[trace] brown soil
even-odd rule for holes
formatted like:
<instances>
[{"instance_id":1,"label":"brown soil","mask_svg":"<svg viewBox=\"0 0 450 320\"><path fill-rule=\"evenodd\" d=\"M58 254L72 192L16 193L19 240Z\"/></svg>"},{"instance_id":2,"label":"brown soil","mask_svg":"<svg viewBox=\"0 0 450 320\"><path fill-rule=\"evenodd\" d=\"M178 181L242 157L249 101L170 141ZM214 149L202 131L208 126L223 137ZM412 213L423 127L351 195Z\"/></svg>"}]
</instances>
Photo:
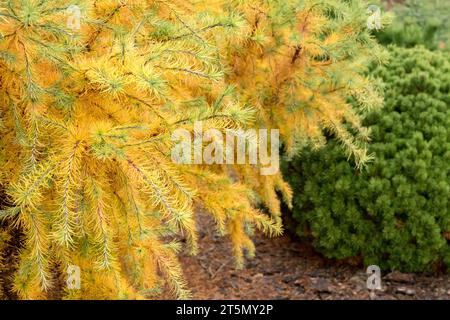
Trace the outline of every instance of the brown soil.
<instances>
[{"instance_id":1,"label":"brown soil","mask_svg":"<svg viewBox=\"0 0 450 320\"><path fill-rule=\"evenodd\" d=\"M194 299L450 299L450 277L446 275L404 274L395 272L388 274L382 272L382 290L371 292L367 289L366 282L368 276L362 266L352 266L327 259L318 254L309 246L293 240L287 235L273 239L269 239L261 235L256 235L254 239L257 251L256 257L248 261L244 270L236 270L229 245L229 241L214 234L214 226L208 217L200 216L199 230L203 230L200 235L200 252L198 256L182 255L181 260Z\"/></svg>"}]
</instances>

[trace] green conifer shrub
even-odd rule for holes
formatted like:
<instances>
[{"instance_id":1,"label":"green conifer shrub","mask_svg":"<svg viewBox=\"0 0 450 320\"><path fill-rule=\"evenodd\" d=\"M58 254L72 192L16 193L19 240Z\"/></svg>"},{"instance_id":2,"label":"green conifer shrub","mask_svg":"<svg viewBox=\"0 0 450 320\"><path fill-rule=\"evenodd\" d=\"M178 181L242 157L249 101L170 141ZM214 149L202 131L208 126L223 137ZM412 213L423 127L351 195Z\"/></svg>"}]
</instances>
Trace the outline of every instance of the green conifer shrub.
<instances>
[{"instance_id":1,"label":"green conifer shrub","mask_svg":"<svg viewBox=\"0 0 450 320\"><path fill-rule=\"evenodd\" d=\"M368 114L363 123L372 130L372 139L369 149L375 156L375 160L360 172L346 157L339 143L331 139L325 148L318 150L307 150L287 164L288 177L294 190L294 217L297 234L303 237L312 237L314 246L327 257L336 258L362 257L365 264L377 264L384 270L393 269L411 272L435 269L441 262L450 267L450 200L450 108L450 57L441 52L432 52L422 47L402 48L391 47L392 55L390 63L375 70L374 75L383 79L385 83L385 105L384 110Z\"/></svg>"},{"instance_id":2,"label":"green conifer shrub","mask_svg":"<svg viewBox=\"0 0 450 320\"><path fill-rule=\"evenodd\" d=\"M395 5L393 9L395 17L389 27L376 34L379 41L384 44L395 44L399 46L410 47L417 45L423 45L431 50L442 49L450 50L450 1L446 0L407 0L399 4Z\"/></svg>"}]
</instances>

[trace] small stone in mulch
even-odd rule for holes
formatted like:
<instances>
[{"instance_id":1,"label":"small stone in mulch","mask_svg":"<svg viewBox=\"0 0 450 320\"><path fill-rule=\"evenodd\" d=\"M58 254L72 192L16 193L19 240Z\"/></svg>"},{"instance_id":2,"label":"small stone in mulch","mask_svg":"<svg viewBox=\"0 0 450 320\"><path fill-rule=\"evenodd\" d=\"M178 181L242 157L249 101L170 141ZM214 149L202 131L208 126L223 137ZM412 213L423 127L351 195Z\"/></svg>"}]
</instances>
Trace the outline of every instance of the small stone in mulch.
<instances>
[{"instance_id":1,"label":"small stone in mulch","mask_svg":"<svg viewBox=\"0 0 450 320\"><path fill-rule=\"evenodd\" d=\"M260 273L256 273L258 274L253 275L253 279L256 280L262 278L264 278L264 274Z\"/></svg>"},{"instance_id":2,"label":"small stone in mulch","mask_svg":"<svg viewBox=\"0 0 450 320\"><path fill-rule=\"evenodd\" d=\"M304 287L302 286L298 286L297 285L296 290L299 294L304 294L306 291Z\"/></svg>"},{"instance_id":3,"label":"small stone in mulch","mask_svg":"<svg viewBox=\"0 0 450 320\"><path fill-rule=\"evenodd\" d=\"M383 280L401 283L413 283L414 281L414 276L413 274L403 273L396 271L395 271L386 275L383 279Z\"/></svg>"},{"instance_id":4,"label":"small stone in mulch","mask_svg":"<svg viewBox=\"0 0 450 320\"><path fill-rule=\"evenodd\" d=\"M252 283L253 281L253 279L251 278L243 278L243 282L244 281L247 283Z\"/></svg>"},{"instance_id":5,"label":"small stone in mulch","mask_svg":"<svg viewBox=\"0 0 450 320\"><path fill-rule=\"evenodd\" d=\"M290 300L290 298L288 297L282 296L278 296L273 299L275 300Z\"/></svg>"},{"instance_id":6,"label":"small stone in mulch","mask_svg":"<svg viewBox=\"0 0 450 320\"><path fill-rule=\"evenodd\" d=\"M312 280L312 287L316 292L321 293L331 293L330 284L328 280L321 278L317 278Z\"/></svg>"},{"instance_id":7,"label":"small stone in mulch","mask_svg":"<svg viewBox=\"0 0 450 320\"><path fill-rule=\"evenodd\" d=\"M407 295L412 296L416 294L416 291L414 289L403 287L398 287L395 292L398 293Z\"/></svg>"},{"instance_id":8,"label":"small stone in mulch","mask_svg":"<svg viewBox=\"0 0 450 320\"><path fill-rule=\"evenodd\" d=\"M293 282L294 282L299 278L295 275L287 275L289 276L284 276L282 280L283 282L287 284Z\"/></svg>"},{"instance_id":9,"label":"small stone in mulch","mask_svg":"<svg viewBox=\"0 0 450 320\"><path fill-rule=\"evenodd\" d=\"M370 291L368 296L370 300L390 300L394 299L392 295L381 293L383 292L374 291Z\"/></svg>"},{"instance_id":10,"label":"small stone in mulch","mask_svg":"<svg viewBox=\"0 0 450 320\"><path fill-rule=\"evenodd\" d=\"M305 280L303 279L298 279L294 281L294 285L298 287L304 287L305 285Z\"/></svg>"},{"instance_id":11,"label":"small stone in mulch","mask_svg":"<svg viewBox=\"0 0 450 320\"><path fill-rule=\"evenodd\" d=\"M358 291L356 292L367 290L367 285L366 280L358 276L354 276L350 278L349 281L355 288Z\"/></svg>"}]
</instances>

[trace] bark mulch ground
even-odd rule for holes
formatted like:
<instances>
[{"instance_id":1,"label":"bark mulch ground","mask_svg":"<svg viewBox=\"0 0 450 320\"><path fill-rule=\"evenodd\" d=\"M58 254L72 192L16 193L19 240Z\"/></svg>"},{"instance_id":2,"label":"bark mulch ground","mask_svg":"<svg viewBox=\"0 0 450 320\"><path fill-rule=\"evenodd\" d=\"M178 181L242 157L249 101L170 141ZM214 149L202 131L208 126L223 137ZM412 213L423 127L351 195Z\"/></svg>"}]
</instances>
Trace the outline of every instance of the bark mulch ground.
<instances>
[{"instance_id":1,"label":"bark mulch ground","mask_svg":"<svg viewBox=\"0 0 450 320\"><path fill-rule=\"evenodd\" d=\"M248 261L244 270L236 270L230 248L229 240L215 235L213 222L207 217L200 215L199 223L200 237L200 253L196 256L182 255L181 260L185 274L194 299L394 299L450 299L450 276L442 274L409 274L393 272L387 274L382 272L382 291L371 292L367 289L366 282L368 276L363 266L353 266L327 259L318 254L308 245L292 239L287 235L278 238L270 239L260 235L255 235L255 242L257 253L255 258Z\"/></svg>"}]
</instances>

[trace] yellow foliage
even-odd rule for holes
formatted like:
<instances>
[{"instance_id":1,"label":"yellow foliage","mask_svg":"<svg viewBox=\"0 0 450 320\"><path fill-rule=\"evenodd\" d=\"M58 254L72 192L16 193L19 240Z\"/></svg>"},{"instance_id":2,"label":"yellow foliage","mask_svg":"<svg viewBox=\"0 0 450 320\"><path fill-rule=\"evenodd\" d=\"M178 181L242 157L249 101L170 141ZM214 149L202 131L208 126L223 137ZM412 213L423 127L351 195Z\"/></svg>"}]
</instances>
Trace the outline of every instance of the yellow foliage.
<instances>
[{"instance_id":1,"label":"yellow foliage","mask_svg":"<svg viewBox=\"0 0 450 320\"><path fill-rule=\"evenodd\" d=\"M367 18L364 14L367 3L363 1L347 1L331 0L327 1L309 0L299 2L294 0L276 1L262 1L240 1L237 8L243 12L251 27L251 34L237 45L227 45L223 51L227 53L225 58L231 70L228 75L227 81L237 86L242 98L241 102L246 102L258 109L258 121L260 126L279 128L288 154L296 153L304 144L309 143L318 146L325 144L324 132L332 134L341 141L349 155L353 157L358 165L362 165L371 159L363 145L367 140L367 131L359 122L359 115L368 109L379 108L382 104L382 98L377 92L377 85L365 76L364 72L372 62L377 62L383 59L385 53L371 36L364 23ZM348 101L352 98L359 102L359 108L355 108Z\"/></svg>"},{"instance_id":2,"label":"yellow foliage","mask_svg":"<svg viewBox=\"0 0 450 320\"><path fill-rule=\"evenodd\" d=\"M226 173L215 167L188 167L175 165L170 159L171 131L181 127L192 131L194 121L203 120L206 126L222 130L247 126L253 118L253 110L243 106L228 93L216 40L216 31L239 34L241 30L231 17L216 16L185 1L75 1L82 13L80 30L73 30L67 26L67 1L10 1L1 3L0 75L1 165L0 184L6 188L8 205L0 213L1 217L24 231L25 241L19 257L19 268L15 275L14 289L22 299L47 298L49 290L58 290L55 279L65 275L69 264L81 267L81 290L64 289L66 299L146 298L163 285L160 274L179 299L190 297L177 257L181 247L176 240L181 234L186 238L191 252L196 253L198 244L193 204L203 202L217 221L219 230L230 233L238 264L242 265L243 249L255 252L247 231L252 224L272 236L281 233L281 226L253 208L253 203L244 192L249 190L238 182L233 183ZM213 191L222 184L226 186L226 199L224 189Z\"/></svg>"},{"instance_id":3,"label":"yellow foliage","mask_svg":"<svg viewBox=\"0 0 450 320\"><path fill-rule=\"evenodd\" d=\"M231 239L238 268L244 266L244 252L251 258L256 252L250 237L255 227L270 236L282 234L279 192L289 207L293 193L279 173L272 176L261 176L257 165L176 165L171 161L172 131L182 128L192 133L195 121L202 121L204 129L274 128L279 129L287 154L293 154L305 144L324 145L328 133L340 140L349 154L361 165L371 159L364 147L369 135L358 119L361 113L382 103L376 88L363 73L371 62L382 58L383 54L365 29L365 17L354 14L364 12L364 1L319 0L197 1L121 0L73 1L81 13L80 30L68 24L67 0L6 0L0 6L0 185L7 193L6 205L0 213L0 218L23 230L25 239L14 281L14 289L22 299L44 298L55 288L57 275L64 275L69 264L81 267L81 290L65 289L65 298L80 299L134 299L151 297L167 284L178 298L191 297L176 256L182 249L178 238L185 237L191 254L198 252L195 208L204 208L216 221L218 231ZM353 108L348 99L357 100L359 107ZM255 208L263 203L269 214Z\"/></svg>"}]
</instances>

